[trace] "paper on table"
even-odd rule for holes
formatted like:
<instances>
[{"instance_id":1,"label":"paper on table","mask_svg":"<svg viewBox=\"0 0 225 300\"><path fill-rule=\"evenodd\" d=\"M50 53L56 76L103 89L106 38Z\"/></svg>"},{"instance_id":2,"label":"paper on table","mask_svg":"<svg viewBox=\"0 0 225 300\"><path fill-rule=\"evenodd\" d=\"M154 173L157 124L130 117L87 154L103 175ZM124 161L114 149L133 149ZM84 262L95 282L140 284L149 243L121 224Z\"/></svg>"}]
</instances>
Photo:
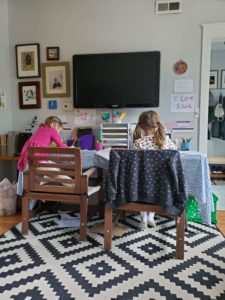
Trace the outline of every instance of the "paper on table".
<instances>
[{"instance_id":1,"label":"paper on table","mask_svg":"<svg viewBox=\"0 0 225 300\"><path fill-rule=\"evenodd\" d=\"M98 155L108 160L109 160L109 156L110 152L111 149L110 148L106 149L100 150L96 152L96 155Z\"/></svg>"},{"instance_id":2,"label":"paper on table","mask_svg":"<svg viewBox=\"0 0 225 300\"><path fill-rule=\"evenodd\" d=\"M79 217L75 217L69 216L65 214L66 215L61 215L61 218L58 225L58 228L73 227L79 228L80 226L80 219Z\"/></svg>"}]
</instances>

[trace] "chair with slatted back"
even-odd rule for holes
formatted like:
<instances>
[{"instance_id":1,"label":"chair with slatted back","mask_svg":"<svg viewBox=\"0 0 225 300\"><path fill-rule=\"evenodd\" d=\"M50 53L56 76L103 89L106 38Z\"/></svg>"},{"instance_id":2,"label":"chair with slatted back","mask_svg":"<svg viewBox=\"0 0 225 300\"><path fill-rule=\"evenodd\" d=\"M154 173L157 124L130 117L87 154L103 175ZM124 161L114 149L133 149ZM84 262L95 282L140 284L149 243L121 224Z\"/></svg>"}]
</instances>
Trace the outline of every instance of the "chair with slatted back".
<instances>
[{"instance_id":1,"label":"chair with slatted back","mask_svg":"<svg viewBox=\"0 0 225 300\"><path fill-rule=\"evenodd\" d=\"M175 217L176 223L176 259L184 259L184 243L185 221L185 206L187 198L187 193L179 151L175 150L111 150L110 154L109 167L106 189L105 221L104 236L104 250L110 250L112 246L112 232L113 220L112 215L113 209L120 212L129 211L133 211L137 212L144 211L154 211L156 214Z\"/></svg>"},{"instance_id":2,"label":"chair with slatted back","mask_svg":"<svg viewBox=\"0 0 225 300\"><path fill-rule=\"evenodd\" d=\"M24 173L24 189L22 199L22 234L28 234L29 210L29 200L33 199L45 201L53 201L71 203L76 203L80 204L80 240L84 242L87 238L87 224L88 202L88 197L100 190L100 186L92 187L88 187L88 178L97 171L96 167L91 168L82 174L82 162L80 149L70 148L31 147L28 151L29 170Z\"/></svg>"}]
</instances>

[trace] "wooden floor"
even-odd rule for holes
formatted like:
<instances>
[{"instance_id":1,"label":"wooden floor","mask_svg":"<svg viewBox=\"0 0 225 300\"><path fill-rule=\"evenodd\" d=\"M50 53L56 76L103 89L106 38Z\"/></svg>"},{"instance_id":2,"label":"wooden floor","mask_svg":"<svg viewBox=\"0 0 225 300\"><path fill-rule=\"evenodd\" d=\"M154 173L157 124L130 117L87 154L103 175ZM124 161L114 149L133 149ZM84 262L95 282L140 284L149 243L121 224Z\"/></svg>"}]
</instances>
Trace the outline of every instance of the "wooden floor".
<instances>
[{"instance_id":1,"label":"wooden floor","mask_svg":"<svg viewBox=\"0 0 225 300\"><path fill-rule=\"evenodd\" d=\"M21 219L21 213L17 213L16 215L10 216L6 216L0 217L0 234L2 234L17 224L20 223ZM217 226L218 228L225 237L225 212L224 210L222 211L217 211L217 216L218 222Z\"/></svg>"},{"instance_id":2,"label":"wooden floor","mask_svg":"<svg viewBox=\"0 0 225 300\"><path fill-rule=\"evenodd\" d=\"M4 233L5 232L16 225L16 224L20 223L21 219L21 212L19 212L15 215L7 216L1 216L0 219L0 234Z\"/></svg>"},{"instance_id":3,"label":"wooden floor","mask_svg":"<svg viewBox=\"0 0 225 300\"><path fill-rule=\"evenodd\" d=\"M225 237L225 210L221 211L223 210L220 211L217 211L217 218L218 220L217 227Z\"/></svg>"}]
</instances>

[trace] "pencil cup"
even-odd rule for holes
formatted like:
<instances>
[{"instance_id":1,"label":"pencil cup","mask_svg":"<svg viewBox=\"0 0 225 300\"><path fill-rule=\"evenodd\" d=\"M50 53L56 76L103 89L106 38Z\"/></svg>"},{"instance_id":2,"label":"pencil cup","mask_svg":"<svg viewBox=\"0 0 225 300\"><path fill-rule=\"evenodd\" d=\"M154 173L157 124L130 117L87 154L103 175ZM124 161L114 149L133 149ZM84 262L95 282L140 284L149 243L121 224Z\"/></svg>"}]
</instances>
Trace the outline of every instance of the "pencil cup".
<instances>
[{"instance_id":1,"label":"pencil cup","mask_svg":"<svg viewBox=\"0 0 225 300\"><path fill-rule=\"evenodd\" d=\"M182 151L186 151L190 150L190 142L184 142L182 143L181 144L181 149Z\"/></svg>"},{"instance_id":2,"label":"pencil cup","mask_svg":"<svg viewBox=\"0 0 225 300\"><path fill-rule=\"evenodd\" d=\"M104 145L102 143L98 142L96 142L96 151L103 150L104 149Z\"/></svg>"}]
</instances>

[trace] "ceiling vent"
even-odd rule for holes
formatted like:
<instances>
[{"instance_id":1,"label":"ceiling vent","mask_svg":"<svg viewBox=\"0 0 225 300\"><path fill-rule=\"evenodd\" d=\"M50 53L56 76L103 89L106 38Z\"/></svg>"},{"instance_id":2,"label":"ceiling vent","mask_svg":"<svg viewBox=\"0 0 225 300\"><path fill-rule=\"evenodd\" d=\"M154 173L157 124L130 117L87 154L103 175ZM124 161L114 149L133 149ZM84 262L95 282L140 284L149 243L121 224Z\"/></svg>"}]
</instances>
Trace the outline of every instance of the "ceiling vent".
<instances>
[{"instance_id":1,"label":"ceiling vent","mask_svg":"<svg viewBox=\"0 0 225 300\"><path fill-rule=\"evenodd\" d=\"M177 13L181 13L182 9L182 0L158 0L155 2L156 8L156 14L166 14Z\"/></svg>"}]
</instances>

